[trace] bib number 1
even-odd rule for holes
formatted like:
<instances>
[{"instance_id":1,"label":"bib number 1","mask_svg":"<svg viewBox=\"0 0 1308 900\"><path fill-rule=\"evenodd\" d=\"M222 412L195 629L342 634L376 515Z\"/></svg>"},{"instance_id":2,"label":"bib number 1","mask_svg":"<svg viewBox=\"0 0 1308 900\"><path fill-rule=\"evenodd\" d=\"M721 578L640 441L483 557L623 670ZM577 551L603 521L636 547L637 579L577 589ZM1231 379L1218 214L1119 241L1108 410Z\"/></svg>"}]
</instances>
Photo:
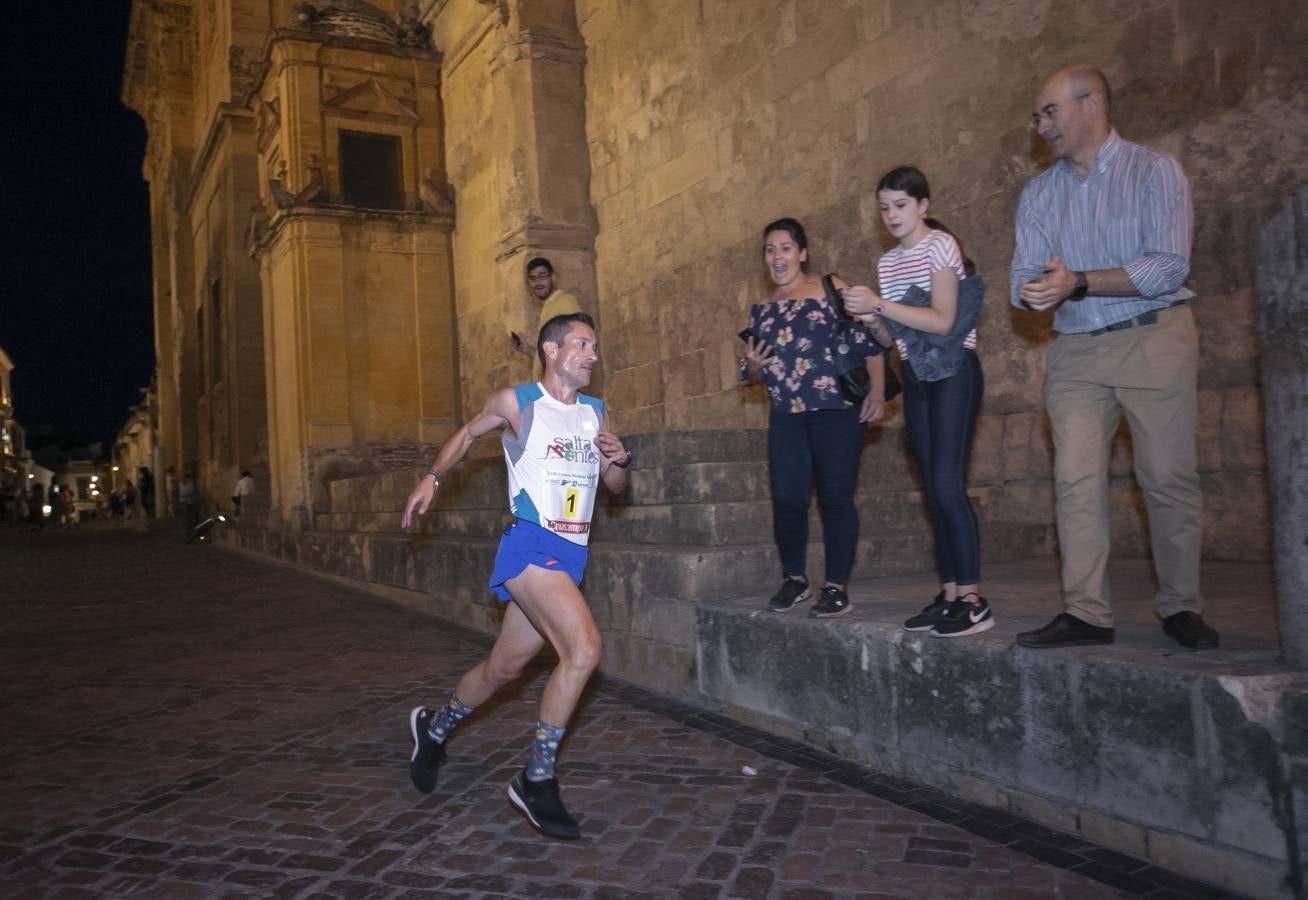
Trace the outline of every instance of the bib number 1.
<instances>
[{"instance_id":1,"label":"bib number 1","mask_svg":"<svg viewBox=\"0 0 1308 900\"><path fill-rule=\"evenodd\" d=\"M576 519L579 500L579 494L577 488L568 488L565 493L565 497L563 507L565 518Z\"/></svg>"}]
</instances>

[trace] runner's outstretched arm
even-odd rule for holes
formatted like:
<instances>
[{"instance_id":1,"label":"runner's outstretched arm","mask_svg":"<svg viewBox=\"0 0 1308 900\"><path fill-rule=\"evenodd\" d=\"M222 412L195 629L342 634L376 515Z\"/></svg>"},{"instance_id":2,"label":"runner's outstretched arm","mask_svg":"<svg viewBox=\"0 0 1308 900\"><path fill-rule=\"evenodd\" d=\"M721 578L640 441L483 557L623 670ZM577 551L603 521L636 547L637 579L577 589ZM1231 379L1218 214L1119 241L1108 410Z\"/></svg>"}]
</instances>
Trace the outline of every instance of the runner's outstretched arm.
<instances>
[{"instance_id":1,"label":"runner's outstretched arm","mask_svg":"<svg viewBox=\"0 0 1308 900\"><path fill-rule=\"evenodd\" d=\"M420 516L426 513L435 495L439 477L443 477L455 465L464 458L475 440L493 430L516 426L518 411L514 392L510 387L491 394L482 410L443 444L429 471L422 476L406 502L401 524L406 529Z\"/></svg>"}]
</instances>

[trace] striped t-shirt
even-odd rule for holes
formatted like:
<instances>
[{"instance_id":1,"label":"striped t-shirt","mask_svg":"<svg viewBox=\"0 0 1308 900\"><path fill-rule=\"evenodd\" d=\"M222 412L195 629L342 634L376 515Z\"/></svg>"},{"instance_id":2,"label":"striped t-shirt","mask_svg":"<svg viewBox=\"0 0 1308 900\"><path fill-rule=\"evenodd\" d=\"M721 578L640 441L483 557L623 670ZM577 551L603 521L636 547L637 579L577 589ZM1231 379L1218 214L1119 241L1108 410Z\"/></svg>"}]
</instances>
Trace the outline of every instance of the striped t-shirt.
<instances>
[{"instance_id":1,"label":"striped t-shirt","mask_svg":"<svg viewBox=\"0 0 1308 900\"><path fill-rule=\"evenodd\" d=\"M927 292L931 293L931 275L945 269L953 269L960 281L966 276L960 249L956 240L945 231L932 230L913 247L907 250L898 246L884 254L878 262L878 277L881 295L886 301L899 302L912 286L916 286ZM977 345L976 331L974 327L964 340L964 348L975 350ZM907 349L904 340L895 339L902 359L908 359Z\"/></svg>"}]
</instances>

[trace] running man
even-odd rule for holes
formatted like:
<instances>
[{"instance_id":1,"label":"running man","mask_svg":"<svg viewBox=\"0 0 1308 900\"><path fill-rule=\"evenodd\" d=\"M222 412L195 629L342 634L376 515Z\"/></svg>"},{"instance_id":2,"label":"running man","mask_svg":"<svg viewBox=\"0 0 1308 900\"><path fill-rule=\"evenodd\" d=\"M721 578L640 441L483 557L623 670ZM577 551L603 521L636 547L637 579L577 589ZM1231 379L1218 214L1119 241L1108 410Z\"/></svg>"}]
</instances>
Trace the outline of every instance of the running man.
<instances>
[{"instance_id":1,"label":"running man","mask_svg":"<svg viewBox=\"0 0 1308 900\"><path fill-rule=\"evenodd\" d=\"M489 588L507 606L498 637L488 657L466 673L440 709L418 706L409 714L413 744L410 775L417 790L430 794L446 757L444 744L457 723L521 673L548 641L560 657L545 686L527 766L508 785L508 797L541 832L554 837L579 838L579 826L563 805L555 772L555 755L582 690L600 660L601 642L597 627L578 586L585 568L592 511L599 480L615 493L625 489L632 455L611 431L603 403L578 391L589 383L598 358L593 320L582 312L552 317L540 331L537 345L544 372L542 380L493 392L482 411L449 439L407 500L401 526L406 528L429 509L442 477L464 457L475 439L499 428L507 466L510 509L516 518L502 534Z\"/></svg>"}]
</instances>

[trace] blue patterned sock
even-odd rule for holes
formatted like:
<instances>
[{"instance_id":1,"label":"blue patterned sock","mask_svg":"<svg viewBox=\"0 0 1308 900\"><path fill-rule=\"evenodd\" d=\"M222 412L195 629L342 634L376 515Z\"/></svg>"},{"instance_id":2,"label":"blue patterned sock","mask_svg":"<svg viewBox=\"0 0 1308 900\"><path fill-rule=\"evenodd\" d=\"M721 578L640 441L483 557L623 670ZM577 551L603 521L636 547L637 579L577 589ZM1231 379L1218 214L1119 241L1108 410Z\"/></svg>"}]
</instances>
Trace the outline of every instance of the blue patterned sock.
<instances>
[{"instance_id":1,"label":"blue patterned sock","mask_svg":"<svg viewBox=\"0 0 1308 900\"><path fill-rule=\"evenodd\" d=\"M460 701L455 693L451 692L448 700L434 716L428 729L429 735L439 744L443 744L448 736L449 732L466 716L475 710L466 706Z\"/></svg>"},{"instance_id":2,"label":"blue patterned sock","mask_svg":"<svg viewBox=\"0 0 1308 900\"><path fill-rule=\"evenodd\" d=\"M526 775L527 780L535 782L545 781L554 777L556 752L566 729L550 725L542 721L538 721L536 728Z\"/></svg>"}]
</instances>

